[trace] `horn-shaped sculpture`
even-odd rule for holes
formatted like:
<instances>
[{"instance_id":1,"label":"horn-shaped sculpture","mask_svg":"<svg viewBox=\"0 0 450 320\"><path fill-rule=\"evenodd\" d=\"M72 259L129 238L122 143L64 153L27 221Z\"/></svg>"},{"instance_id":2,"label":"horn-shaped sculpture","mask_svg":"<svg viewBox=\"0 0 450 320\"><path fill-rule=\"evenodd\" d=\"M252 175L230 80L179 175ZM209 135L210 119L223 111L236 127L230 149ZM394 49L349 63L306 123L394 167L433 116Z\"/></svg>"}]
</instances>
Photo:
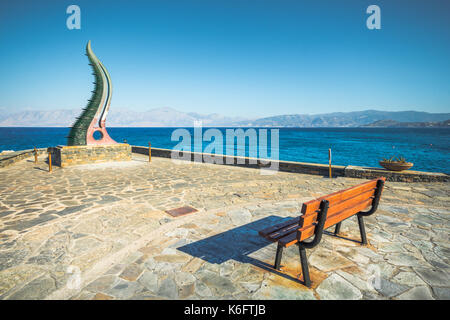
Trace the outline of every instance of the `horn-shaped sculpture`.
<instances>
[{"instance_id":1,"label":"horn-shaped sculpture","mask_svg":"<svg viewBox=\"0 0 450 320\"><path fill-rule=\"evenodd\" d=\"M84 108L81 114L72 126L68 138L68 146L81 145L97 145L114 144L116 143L108 134L105 127L106 117L110 106L112 91L111 79L107 70L95 55L91 48L91 43L89 39L86 49L86 54L88 57L94 72L95 80L95 88L86 108ZM94 133L100 132L98 139L94 138Z\"/></svg>"}]
</instances>

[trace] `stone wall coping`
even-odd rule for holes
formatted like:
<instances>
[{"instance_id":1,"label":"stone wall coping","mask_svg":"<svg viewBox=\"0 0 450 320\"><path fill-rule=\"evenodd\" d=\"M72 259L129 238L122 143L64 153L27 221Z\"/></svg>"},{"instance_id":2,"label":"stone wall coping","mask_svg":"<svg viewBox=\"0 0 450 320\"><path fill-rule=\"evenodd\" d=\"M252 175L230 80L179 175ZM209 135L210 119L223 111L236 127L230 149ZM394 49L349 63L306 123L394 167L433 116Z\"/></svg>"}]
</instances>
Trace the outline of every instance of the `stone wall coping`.
<instances>
[{"instance_id":1,"label":"stone wall coping","mask_svg":"<svg viewBox=\"0 0 450 320\"><path fill-rule=\"evenodd\" d=\"M0 168L3 168L11 165L21 160L34 156L34 149L25 149L27 150L22 150L16 151L9 153L3 154L5 155L0 156ZM47 148L36 148L37 152L39 155L47 152Z\"/></svg>"},{"instance_id":2,"label":"stone wall coping","mask_svg":"<svg viewBox=\"0 0 450 320\"><path fill-rule=\"evenodd\" d=\"M442 176L449 176L445 173L433 172L419 171L411 170L397 171L393 171L387 170L383 168L373 167L369 167L357 166L349 165L344 168L347 170L353 169L368 172L378 172L381 174L386 172L395 173L393 174L412 175L422 175L437 176L435 175Z\"/></svg>"},{"instance_id":3,"label":"stone wall coping","mask_svg":"<svg viewBox=\"0 0 450 320\"><path fill-rule=\"evenodd\" d=\"M24 149L26 150L22 150L10 152L0 155L0 161L9 159L14 158L18 156L33 152L34 154L34 149ZM47 150L46 148L36 148L37 151L40 152Z\"/></svg>"},{"instance_id":4,"label":"stone wall coping","mask_svg":"<svg viewBox=\"0 0 450 320\"><path fill-rule=\"evenodd\" d=\"M53 148L66 149L71 149L84 148L82 149L91 148L103 148L107 147L109 148L114 147L125 146L129 146L129 144L121 143L118 143L116 144L95 145L81 145L73 146L59 145Z\"/></svg>"}]
</instances>

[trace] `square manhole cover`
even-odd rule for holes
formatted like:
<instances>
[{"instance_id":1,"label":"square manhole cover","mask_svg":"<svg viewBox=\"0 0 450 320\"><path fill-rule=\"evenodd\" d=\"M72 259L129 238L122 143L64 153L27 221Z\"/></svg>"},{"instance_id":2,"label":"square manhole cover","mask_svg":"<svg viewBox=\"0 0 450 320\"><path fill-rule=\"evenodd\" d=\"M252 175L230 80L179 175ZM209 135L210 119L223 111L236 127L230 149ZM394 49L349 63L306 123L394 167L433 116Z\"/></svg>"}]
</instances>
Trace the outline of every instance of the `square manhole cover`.
<instances>
[{"instance_id":1,"label":"square manhole cover","mask_svg":"<svg viewBox=\"0 0 450 320\"><path fill-rule=\"evenodd\" d=\"M188 214L195 212L199 211L198 210L189 206L186 206L182 207L164 211L174 217L176 217Z\"/></svg>"}]
</instances>

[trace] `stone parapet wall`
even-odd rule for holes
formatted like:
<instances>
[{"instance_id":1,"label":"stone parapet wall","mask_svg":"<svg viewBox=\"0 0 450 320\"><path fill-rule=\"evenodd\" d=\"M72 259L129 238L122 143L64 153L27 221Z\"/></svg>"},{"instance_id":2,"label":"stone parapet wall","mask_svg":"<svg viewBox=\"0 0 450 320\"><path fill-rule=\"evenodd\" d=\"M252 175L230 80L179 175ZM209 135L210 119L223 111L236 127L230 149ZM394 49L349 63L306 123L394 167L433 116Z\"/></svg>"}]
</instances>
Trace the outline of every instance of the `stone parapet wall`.
<instances>
[{"instance_id":1,"label":"stone parapet wall","mask_svg":"<svg viewBox=\"0 0 450 320\"><path fill-rule=\"evenodd\" d=\"M411 170L400 172L391 171L381 168L372 168L353 166L344 166L332 165L332 173L333 177L347 177L367 179L371 179L383 176L389 181L404 182L450 182L450 176L443 173L438 173L415 171ZM307 163L287 161L278 161L278 170L284 172L301 173L326 176L329 177L329 166L324 164ZM216 158L214 154L202 153L173 151L168 149L152 148L151 153L152 157L158 157L171 158L173 153L185 155L185 160L192 161L197 161L206 162L204 156L214 159ZM232 165L253 168L260 168L268 166L260 160L262 159L224 155L223 158L223 163L217 163L215 164ZM132 152L142 154L148 155L149 147L137 146L132 146Z\"/></svg>"},{"instance_id":2,"label":"stone parapet wall","mask_svg":"<svg viewBox=\"0 0 450 320\"><path fill-rule=\"evenodd\" d=\"M29 150L24 150L7 153L0 155L0 168L6 167L11 165L19 161L27 158L34 157L34 149L27 149ZM35 150L37 150L37 152L38 156L47 153L47 148L40 148Z\"/></svg>"},{"instance_id":3,"label":"stone parapet wall","mask_svg":"<svg viewBox=\"0 0 450 320\"><path fill-rule=\"evenodd\" d=\"M346 166L344 172L344 176L356 178L371 179L382 176L386 177L387 181L406 182L450 182L450 176L446 174L442 173L426 172L410 170L400 171L390 171L385 169L379 168L364 167L352 166Z\"/></svg>"},{"instance_id":4,"label":"stone parapet wall","mask_svg":"<svg viewBox=\"0 0 450 320\"><path fill-rule=\"evenodd\" d=\"M209 161L205 161L205 156L213 160L217 160L222 157L221 162L215 164L240 166L250 168L266 168L270 166L267 162L268 160L247 157L233 156L226 156L228 155L219 156L207 153L187 152L173 151L168 149L152 148L152 157L157 157L172 158L172 151L176 154L183 155L187 158L182 160L197 161L196 159L201 159L201 162L206 163L212 163ZM305 173L319 175L329 175L328 170L329 170L328 165L283 161L274 161L274 164L278 164L278 171L300 173ZM332 165L333 176L342 176L344 172L345 167L343 166ZM132 152L142 154L148 155L148 147L132 146Z\"/></svg>"},{"instance_id":5,"label":"stone parapet wall","mask_svg":"<svg viewBox=\"0 0 450 320\"><path fill-rule=\"evenodd\" d=\"M52 163L57 166L64 167L76 165L102 162L123 161L131 161L131 146L128 144L114 144L112 145L102 145L80 146L60 146L48 148L52 153Z\"/></svg>"}]
</instances>

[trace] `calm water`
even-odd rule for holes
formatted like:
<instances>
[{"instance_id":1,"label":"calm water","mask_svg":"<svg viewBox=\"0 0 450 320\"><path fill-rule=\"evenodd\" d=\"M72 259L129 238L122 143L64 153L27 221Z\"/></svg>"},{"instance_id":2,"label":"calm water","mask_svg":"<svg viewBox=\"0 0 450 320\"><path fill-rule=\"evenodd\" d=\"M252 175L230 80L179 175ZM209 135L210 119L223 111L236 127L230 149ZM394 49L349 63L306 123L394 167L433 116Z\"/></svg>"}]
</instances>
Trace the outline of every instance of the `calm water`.
<instances>
[{"instance_id":1,"label":"calm water","mask_svg":"<svg viewBox=\"0 0 450 320\"><path fill-rule=\"evenodd\" d=\"M279 134L279 158L283 160L318 163L328 163L328 149L331 147L333 164L343 165L378 166L379 160L393 156L403 156L409 161L414 162L414 170L450 173L449 165L450 145L450 128L281 128ZM0 128L0 150L16 150L29 149L35 147L46 147L66 144L66 138L69 128ZM150 140L153 147L172 149L179 141L171 141L171 135L175 128L107 128L112 138L119 142L126 140L129 144L146 146ZM203 148L210 143L203 142ZM193 134L193 129L188 127L189 131ZM220 129L225 134L225 129ZM239 150L244 146L238 146Z\"/></svg>"}]
</instances>

